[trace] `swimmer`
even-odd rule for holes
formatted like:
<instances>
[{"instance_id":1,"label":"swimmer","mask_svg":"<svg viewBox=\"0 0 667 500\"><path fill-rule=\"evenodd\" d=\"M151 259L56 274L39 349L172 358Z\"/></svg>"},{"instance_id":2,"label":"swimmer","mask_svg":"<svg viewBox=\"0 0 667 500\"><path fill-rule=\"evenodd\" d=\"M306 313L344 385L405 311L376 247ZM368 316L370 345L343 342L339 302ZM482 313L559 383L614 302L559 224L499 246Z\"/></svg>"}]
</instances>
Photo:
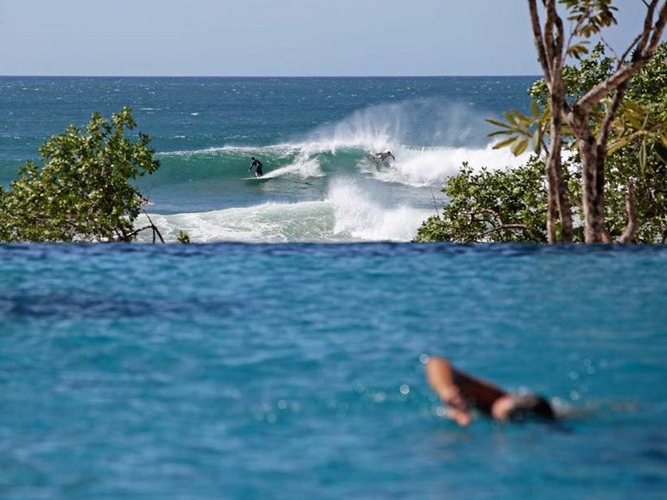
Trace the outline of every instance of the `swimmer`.
<instances>
[{"instance_id":1,"label":"swimmer","mask_svg":"<svg viewBox=\"0 0 667 500\"><path fill-rule=\"evenodd\" d=\"M468 426L472 420L471 410L475 409L497 421L518 421L530 418L535 418L547 421L555 421L556 417L553 408L547 400L540 396L530 394L520 395L511 394L489 382L469 375L453 367L445 357L432 356L426 364L426 374L428 382L434 391L446 405L447 416L462 426Z\"/></svg>"}]
</instances>

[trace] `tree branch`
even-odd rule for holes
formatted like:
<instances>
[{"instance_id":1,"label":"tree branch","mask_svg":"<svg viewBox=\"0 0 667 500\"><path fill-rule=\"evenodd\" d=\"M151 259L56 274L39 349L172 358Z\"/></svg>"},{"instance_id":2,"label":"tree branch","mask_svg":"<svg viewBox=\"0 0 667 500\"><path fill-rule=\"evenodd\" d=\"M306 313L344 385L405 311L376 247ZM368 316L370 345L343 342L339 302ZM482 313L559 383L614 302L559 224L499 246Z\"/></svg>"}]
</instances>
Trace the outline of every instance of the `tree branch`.
<instances>
[{"instance_id":1,"label":"tree branch","mask_svg":"<svg viewBox=\"0 0 667 500\"><path fill-rule=\"evenodd\" d=\"M653 18L656 6L659 0L652 0L648 8L644 23L644 30L636 43L637 47L630 63L620 63L616 72L590 90L578 100L577 107L587 115L593 106L599 103L605 95L613 91L626 82L642 69L655 52L667 22L667 2L662 5L655 25L653 25Z\"/></svg>"},{"instance_id":2,"label":"tree branch","mask_svg":"<svg viewBox=\"0 0 667 500\"><path fill-rule=\"evenodd\" d=\"M639 227L638 216L636 207L635 188L634 181L630 178L628 181L628 192L626 198L626 210L628 219L626 228L623 234L618 238L618 243L625 244L630 243L634 240Z\"/></svg>"},{"instance_id":3,"label":"tree branch","mask_svg":"<svg viewBox=\"0 0 667 500\"><path fill-rule=\"evenodd\" d=\"M520 224L505 224L490 229L482 233L481 236L484 237L492 233L501 231L506 230L520 229L526 231L527 231L527 226Z\"/></svg>"},{"instance_id":4,"label":"tree branch","mask_svg":"<svg viewBox=\"0 0 667 500\"><path fill-rule=\"evenodd\" d=\"M485 214L493 216L496 219L502 224L503 224L502 220L499 214L493 210L489 209L483 209L485 208L481 209L468 211L464 213L469 216L472 220L476 215L481 214Z\"/></svg>"},{"instance_id":5,"label":"tree branch","mask_svg":"<svg viewBox=\"0 0 667 500\"><path fill-rule=\"evenodd\" d=\"M541 29L539 13L537 7L536 0L528 0L534 42L538 55L538 59L541 65L547 83L550 87L551 73L550 67L547 63L547 56L545 49L542 31Z\"/></svg>"},{"instance_id":6,"label":"tree branch","mask_svg":"<svg viewBox=\"0 0 667 500\"><path fill-rule=\"evenodd\" d=\"M625 95L627 87L627 81L619 86L614 95L611 103L608 107L603 120L601 127L600 137L598 141L599 145L606 145L608 141L613 121L619 109Z\"/></svg>"}]
</instances>

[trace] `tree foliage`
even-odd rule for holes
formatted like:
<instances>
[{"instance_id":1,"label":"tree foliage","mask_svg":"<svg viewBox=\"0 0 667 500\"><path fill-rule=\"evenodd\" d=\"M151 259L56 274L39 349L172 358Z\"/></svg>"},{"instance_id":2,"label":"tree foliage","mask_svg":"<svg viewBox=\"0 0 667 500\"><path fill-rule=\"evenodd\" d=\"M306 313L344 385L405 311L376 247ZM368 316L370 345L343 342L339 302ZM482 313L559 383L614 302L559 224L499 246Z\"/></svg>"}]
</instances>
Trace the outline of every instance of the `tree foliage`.
<instances>
[{"instance_id":1,"label":"tree foliage","mask_svg":"<svg viewBox=\"0 0 667 500\"><path fill-rule=\"evenodd\" d=\"M543 142L548 151L545 173L548 189L547 228L549 243L558 242L557 221L561 226L560 240L566 242L573 240L573 218L572 195L562 164L562 148L568 146L566 136L570 136L576 148L580 164L580 204L586 243L619 241L625 243L636 240L639 223L635 193L636 179L627 175L625 186L626 227L616 238L607 220L608 174L607 160L614 150L638 141L644 144L639 152L645 156L647 136L655 132L649 118L652 112L626 98L630 82L654 58L667 22L667 0L644 0L645 14L641 31L621 56L617 55L596 75L588 71L586 82L568 80L567 57L573 57L580 60L589 55L590 37L602 38L602 30L615 23L613 0L541 0L541 11L536 0L528 0L533 37L544 76L545 97L543 102L549 121L548 131L544 121L508 113L498 133L510 136L500 143L501 147L510 146L515 150L526 149L532 133L541 141L548 134L548 142ZM567 37L558 4L563 7L571 27ZM538 128L537 133L530 130L531 124Z\"/></svg>"},{"instance_id":2,"label":"tree foliage","mask_svg":"<svg viewBox=\"0 0 667 500\"><path fill-rule=\"evenodd\" d=\"M459 174L448 177L443 191L449 200L441 214L436 214L423 223L414 241L421 242L448 241L455 242L509 242L516 241L546 243L545 225L546 201L543 173L544 164L534 157L526 166L492 171L484 168L477 172L465 162Z\"/></svg>"},{"instance_id":3,"label":"tree foliage","mask_svg":"<svg viewBox=\"0 0 667 500\"><path fill-rule=\"evenodd\" d=\"M605 225L613 240L620 241L627 228L628 222L628 197L630 190L634 191L633 196L634 211L637 218L637 229L630 241L645 243L665 243L667 237L667 43L662 43L658 47L654 56L647 64L629 83L615 119L611 124L605 169ZM615 59L609 56L603 43L599 43L579 65L564 67L564 80L572 101L594 83L606 79L614 71ZM573 135L569 129L565 129L566 144L572 158L571 174L581 179L581 166ZM529 92L535 104L542 108L548 97L545 81L541 79L532 86ZM607 103L602 103L591 115L597 126L601 123ZM570 190L574 199L581 199L581 187L571 182ZM530 119L521 123L526 126Z\"/></svg>"},{"instance_id":4,"label":"tree foliage","mask_svg":"<svg viewBox=\"0 0 667 500\"><path fill-rule=\"evenodd\" d=\"M127 132L137 127L129 108L124 108L109 120L97 113L93 114L89 123L82 129L71 124L63 134L53 136L39 148L41 166L29 161L19 169L19 176L8 191L0 190L0 241L68 242L132 241L137 233L133 224L139 213L144 200L137 188L130 183L132 179L155 172L159 167L159 161L154 158L154 151L148 145L151 139L143 133L131 138Z\"/></svg>"},{"instance_id":5,"label":"tree foliage","mask_svg":"<svg viewBox=\"0 0 667 500\"><path fill-rule=\"evenodd\" d=\"M540 9L537 0L528 0L533 38L543 73L547 91L550 121L549 134L549 150L546 166L546 175L548 190L548 207L547 228L550 242L557 242L556 221L560 219L562 241L568 242L573 238L571 200L561 162L562 138L565 124L575 137L581 166L581 202L586 242L611 242L612 238L605 224L606 202L606 164L612 128L623 103L629 82L651 59L655 53L667 23L667 0L644 0L645 14L641 31L621 56L617 56L612 71L576 96L566 87L564 67L568 56L580 59L587 54L591 36L601 37L603 29L615 23L613 0L542 0ZM618 241L627 242L634 239L637 225L632 180L628 180L627 199L628 225ZM559 6L563 7L571 28L567 37ZM524 141L524 137L517 137L516 141Z\"/></svg>"},{"instance_id":6,"label":"tree foliage","mask_svg":"<svg viewBox=\"0 0 667 500\"><path fill-rule=\"evenodd\" d=\"M483 171L476 173L466 164L460 174L448 178L443 191L450 200L441 215L430 217L420 228L416 241L510 241L545 242L549 240L545 228L548 207L544 172L549 132L548 104L549 98L545 80L541 79L532 86L529 92L534 101L529 113L507 112L504 121L493 121L499 128L495 135L506 135L504 142L525 149L532 147L535 153L526 166L501 171ZM606 228L614 239L620 240L628 228L628 194L632 189L637 223L632 241L643 243L666 243L667 236L667 44L662 43L649 63L631 80L616 118L612 125L606 164ZM607 55L604 45L599 44L575 66L564 67L564 79L568 92L567 99L573 101L595 82L603 80L613 71L615 60ZM564 147L570 151L563 158L564 179L573 201L573 242L584 242L582 197L581 164L573 132L565 124L563 131ZM602 120L605 103L591 114L593 120Z\"/></svg>"}]
</instances>

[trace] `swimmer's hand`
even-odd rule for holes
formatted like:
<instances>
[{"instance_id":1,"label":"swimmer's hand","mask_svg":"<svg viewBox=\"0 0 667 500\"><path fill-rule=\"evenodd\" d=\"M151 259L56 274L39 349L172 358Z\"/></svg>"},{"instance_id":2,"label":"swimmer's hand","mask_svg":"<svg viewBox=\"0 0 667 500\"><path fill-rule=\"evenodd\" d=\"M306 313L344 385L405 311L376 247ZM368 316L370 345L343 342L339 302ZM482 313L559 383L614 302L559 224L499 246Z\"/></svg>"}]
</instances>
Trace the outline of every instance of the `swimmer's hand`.
<instances>
[{"instance_id":1,"label":"swimmer's hand","mask_svg":"<svg viewBox=\"0 0 667 500\"><path fill-rule=\"evenodd\" d=\"M466 426L470 424L472 420L472 416L469 410L466 402L461 396L458 388L452 388L447 394L446 398L443 398L446 404L446 413L448 417L456 422L461 426Z\"/></svg>"}]
</instances>

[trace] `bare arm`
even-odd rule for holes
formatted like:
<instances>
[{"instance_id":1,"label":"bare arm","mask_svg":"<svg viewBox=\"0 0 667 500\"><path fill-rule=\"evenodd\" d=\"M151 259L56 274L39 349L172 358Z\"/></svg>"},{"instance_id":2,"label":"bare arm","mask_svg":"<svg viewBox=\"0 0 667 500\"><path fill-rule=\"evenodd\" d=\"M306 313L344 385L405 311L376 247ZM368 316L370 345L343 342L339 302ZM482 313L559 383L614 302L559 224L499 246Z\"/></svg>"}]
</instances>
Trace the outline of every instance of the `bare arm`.
<instances>
[{"instance_id":1,"label":"bare arm","mask_svg":"<svg viewBox=\"0 0 667 500\"><path fill-rule=\"evenodd\" d=\"M505 391L489 382L469 375L453 367L445 357L432 356L426 366L427 379L432 388L447 406L447 415L462 426L468 425L472 418L469 406L473 405L482 412L492 416L493 404L500 398L508 395Z\"/></svg>"},{"instance_id":2,"label":"bare arm","mask_svg":"<svg viewBox=\"0 0 667 500\"><path fill-rule=\"evenodd\" d=\"M428 382L434 391L447 405L447 415L461 426L466 426L471 422L472 418L465 400L460 393L460 389L455 382L455 372L449 361L441 357L431 357L426 366L426 373Z\"/></svg>"}]
</instances>

